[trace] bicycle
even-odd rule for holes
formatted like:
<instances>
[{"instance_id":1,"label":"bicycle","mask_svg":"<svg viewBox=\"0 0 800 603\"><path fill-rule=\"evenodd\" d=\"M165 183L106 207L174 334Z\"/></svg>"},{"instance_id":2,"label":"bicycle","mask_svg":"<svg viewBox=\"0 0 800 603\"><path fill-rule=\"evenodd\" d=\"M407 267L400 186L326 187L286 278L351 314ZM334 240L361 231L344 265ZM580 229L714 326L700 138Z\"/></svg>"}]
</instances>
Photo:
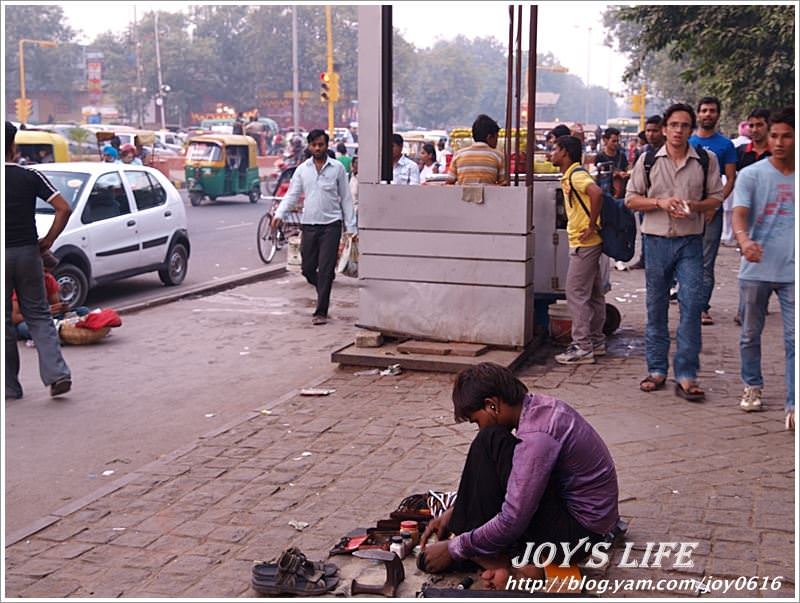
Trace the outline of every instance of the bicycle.
<instances>
[{"instance_id":1,"label":"bicycle","mask_svg":"<svg viewBox=\"0 0 800 603\"><path fill-rule=\"evenodd\" d=\"M290 212L281 226L277 228L273 227L272 222L281 201L281 197L267 197L272 200L270 210L260 219L257 229L257 247L260 258L266 264L270 263L279 250L288 243L288 238L300 234L300 218L302 214L302 207Z\"/></svg>"}]
</instances>

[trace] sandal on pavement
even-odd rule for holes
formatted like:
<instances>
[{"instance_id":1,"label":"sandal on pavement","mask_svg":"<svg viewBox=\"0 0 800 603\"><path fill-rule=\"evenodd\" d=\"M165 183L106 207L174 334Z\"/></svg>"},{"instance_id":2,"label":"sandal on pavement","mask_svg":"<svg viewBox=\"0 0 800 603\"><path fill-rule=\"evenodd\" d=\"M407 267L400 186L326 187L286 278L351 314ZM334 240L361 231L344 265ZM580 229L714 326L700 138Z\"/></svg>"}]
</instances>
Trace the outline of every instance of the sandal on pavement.
<instances>
[{"instance_id":1,"label":"sandal on pavement","mask_svg":"<svg viewBox=\"0 0 800 603\"><path fill-rule=\"evenodd\" d=\"M298 548L290 548L283 552L276 563L258 563L253 565L252 572L251 585L256 592L270 596L289 595L314 596L321 595L335 588L339 582L339 577L335 575L340 569L334 564L310 561Z\"/></svg>"},{"instance_id":2,"label":"sandal on pavement","mask_svg":"<svg viewBox=\"0 0 800 603\"><path fill-rule=\"evenodd\" d=\"M712 317L707 313L703 312L701 316L701 324L706 326L710 325L714 325L714 321Z\"/></svg>"},{"instance_id":3,"label":"sandal on pavement","mask_svg":"<svg viewBox=\"0 0 800 603\"><path fill-rule=\"evenodd\" d=\"M700 402L705 400L705 393L697 384L690 384L688 388L683 387L680 382L676 382L675 387L675 394L680 397L690 402Z\"/></svg>"},{"instance_id":4,"label":"sandal on pavement","mask_svg":"<svg viewBox=\"0 0 800 603\"><path fill-rule=\"evenodd\" d=\"M658 376L649 375L640 382L640 387L641 391L648 393L655 391L660 390L664 388L666 384L666 377L659 378Z\"/></svg>"}]
</instances>

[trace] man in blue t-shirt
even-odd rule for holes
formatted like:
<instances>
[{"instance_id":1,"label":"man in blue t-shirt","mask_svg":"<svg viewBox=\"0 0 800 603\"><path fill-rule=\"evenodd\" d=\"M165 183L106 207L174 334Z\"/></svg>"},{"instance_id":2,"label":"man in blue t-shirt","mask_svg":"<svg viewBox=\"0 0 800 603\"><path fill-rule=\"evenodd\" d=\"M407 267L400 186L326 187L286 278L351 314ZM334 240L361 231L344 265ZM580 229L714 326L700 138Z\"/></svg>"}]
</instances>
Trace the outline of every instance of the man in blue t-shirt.
<instances>
[{"instance_id":1,"label":"man in blue t-shirt","mask_svg":"<svg viewBox=\"0 0 800 603\"><path fill-rule=\"evenodd\" d=\"M730 140L717 131L721 110L721 104L718 98L709 96L699 99L697 111L698 128L696 133L690 137L689 144L693 146L699 145L717 156L721 176L725 177L723 192L723 200L733 191L736 175L736 165L737 157L735 148ZM709 314L711 298L715 284L714 269L722 233L723 219L723 211L721 207L706 215L706 223L703 241L703 310L700 321L704 325L713 325L713 320Z\"/></svg>"},{"instance_id":2,"label":"man in blue t-shirt","mask_svg":"<svg viewBox=\"0 0 800 603\"><path fill-rule=\"evenodd\" d=\"M772 156L747 167L740 172L734 192L733 229L742 253L739 279L743 326L740 338L741 375L746 387L739 406L746 411L760 410L763 381L761 370L761 338L769 297L773 291L777 294L780 304L784 330L786 395L786 429L794 429L794 387L795 247L794 228L796 191L794 157L794 107L787 107L770 118L769 145Z\"/></svg>"}]
</instances>

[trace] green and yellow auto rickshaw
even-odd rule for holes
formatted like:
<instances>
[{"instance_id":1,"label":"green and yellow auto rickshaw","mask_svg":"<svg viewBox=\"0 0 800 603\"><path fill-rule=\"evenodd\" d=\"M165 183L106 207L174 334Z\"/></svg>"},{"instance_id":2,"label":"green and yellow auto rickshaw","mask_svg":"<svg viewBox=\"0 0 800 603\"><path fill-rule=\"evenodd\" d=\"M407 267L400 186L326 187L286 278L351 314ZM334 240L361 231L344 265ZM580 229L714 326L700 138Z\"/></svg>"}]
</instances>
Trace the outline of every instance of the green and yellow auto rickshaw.
<instances>
[{"instance_id":1,"label":"green and yellow auto rickshaw","mask_svg":"<svg viewBox=\"0 0 800 603\"><path fill-rule=\"evenodd\" d=\"M59 134L43 131L27 129L18 131L15 137L15 142L20 161L29 164L63 162L71 161L67 140Z\"/></svg>"},{"instance_id":2,"label":"green and yellow auto rickshaw","mask_svg":"<svg viewBox=\"0 0 800 603\"><path fill-rule=\"evenodd\" d=\"M261 190L258 166L256 160L256 143L250 136L211 134L192 138L187 148L185 163L185 178L190 200L193 206L198 206L204 197L208 197L212 201L220 197L244 194L248 196L251 203L256 203L261 198Z\"/></svg>"}]
</instances>

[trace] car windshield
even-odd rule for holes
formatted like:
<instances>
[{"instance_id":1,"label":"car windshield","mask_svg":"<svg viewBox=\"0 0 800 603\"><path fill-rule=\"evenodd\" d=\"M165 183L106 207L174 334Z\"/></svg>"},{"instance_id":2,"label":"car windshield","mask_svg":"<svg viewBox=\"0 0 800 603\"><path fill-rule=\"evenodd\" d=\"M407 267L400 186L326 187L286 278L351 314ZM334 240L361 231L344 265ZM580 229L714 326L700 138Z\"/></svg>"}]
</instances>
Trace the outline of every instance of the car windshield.
<instances>
[{"instance_id":1,"label":"car windshield","mask_svg":"<svg viewBox=\"0 0 800 603\"><path fill-rule=\"evenodd\" d=\"M192 142L189 146L186 156L187 160L204 161L219 161L221 157L221 150L219 146L213 143L203 142Z\"/></svg>"},{"instance_id":2,"label":"car windshield","mask_svg":"<svg viewBox=\"0 0 800 603\"><path fill-rule=\"evenodd\" d=\"M90 177L89 173L75 172L69 172L47 171L43 172L50 181L59 191L73 210L86 184ZM37 197L36 204L36 213L51 214L55 213L53 206L45 200Z\"/></svg>"}]
</instances>

